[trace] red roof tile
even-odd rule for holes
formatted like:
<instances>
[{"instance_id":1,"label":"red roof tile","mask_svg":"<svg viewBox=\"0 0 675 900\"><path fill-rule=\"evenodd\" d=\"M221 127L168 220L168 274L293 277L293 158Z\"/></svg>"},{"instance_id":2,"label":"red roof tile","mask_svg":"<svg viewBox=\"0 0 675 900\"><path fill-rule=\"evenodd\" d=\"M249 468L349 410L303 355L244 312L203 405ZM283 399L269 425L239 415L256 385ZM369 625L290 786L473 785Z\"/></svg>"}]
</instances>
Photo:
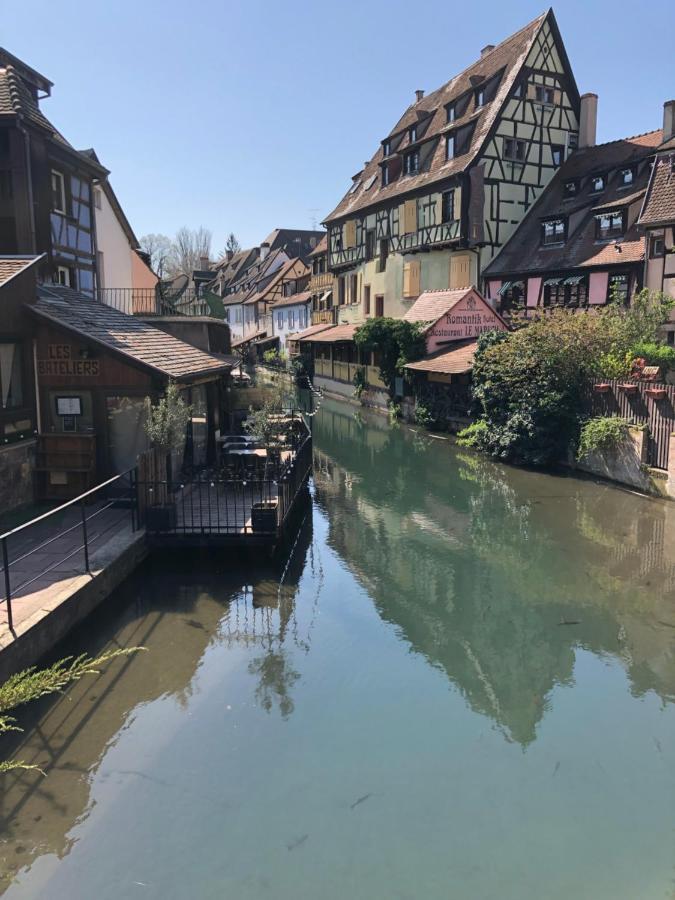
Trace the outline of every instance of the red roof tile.
<instances>
[{"instance_id":1,"label":"red roof tile","mask_svg":"<svg viewBox=\"0 0 675 900\"><path fill-rule=\"evenodd\" d=\"M17 275L37 262L41 259L43 255L35 255L29 256L0 256L0 288Z\"/></svg>"},{"instance_id":2,"label":"red roof tile","mask_svg":"<svg viewBox=\"0 0 675 900\"><path fill-rule=\"evenodd\" d=\"M444 374L466 374L472 370L473 360L477 347L477 342L471 341L455 345L437 352L421 360L407 364L405 368L414 371Z\"/></svg>"}]
</instances>

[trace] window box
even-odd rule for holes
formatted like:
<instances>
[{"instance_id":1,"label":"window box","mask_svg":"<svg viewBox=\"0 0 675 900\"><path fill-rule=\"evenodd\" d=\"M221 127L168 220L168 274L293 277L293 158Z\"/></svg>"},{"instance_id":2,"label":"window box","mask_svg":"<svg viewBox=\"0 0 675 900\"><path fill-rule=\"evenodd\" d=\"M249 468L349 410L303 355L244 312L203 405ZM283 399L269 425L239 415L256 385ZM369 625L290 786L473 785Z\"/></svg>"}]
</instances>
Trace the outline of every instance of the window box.
<instances>
[{"instance_id":1,"label":"window box","mask_svg":"<svg viewBox=\"0 0 675 900\"><path fill-rule=\"evenodd\" d=\"M167 532L176 530L177 518L177 512L175 503L169 503L164 505L150 506L146 507L146 527L149 532Z\"/></svg>"},{"instance_id":2,"label":"window box","mask_svg":"<svg viewBox=\"0 0 675 900\"><path fill-rule=\"evenodd\" d=\"M635 383L624 383L618 385L619 391L626 394L634 394L638 392L638 385Z\"/></svg>"},{"instance_id":3,"label":"window box","mask_svg":"<svg viewBox=\"0 0 675 900\"><path fill-rule=\"evenodd\" d=\"M611 385L608 383L597 383L593 385L593 392L598 394L602 394L607 393L611 390Z\"/></svg>"},{"instance_id":4,"label":"window box","mask_svg":"<svg viewBox=\"0 0 675 900\"><path fill-rule=\"evenodd\" d=\"M275 532L277 528L278 499L273 499L254 503L251 508L251 527L254 532Z\"/></svg>"},{"instance_id":5,"label":"window box","mask_svg":"<svg viewBox=\"0 0 675 900\"><path fill-rule=\"evenodd\" d=\"M667 392L665 388L653 387L649 387L645 389L645 394L655 400L662 400L666 398Z\"/></svg>"}]
</instances>

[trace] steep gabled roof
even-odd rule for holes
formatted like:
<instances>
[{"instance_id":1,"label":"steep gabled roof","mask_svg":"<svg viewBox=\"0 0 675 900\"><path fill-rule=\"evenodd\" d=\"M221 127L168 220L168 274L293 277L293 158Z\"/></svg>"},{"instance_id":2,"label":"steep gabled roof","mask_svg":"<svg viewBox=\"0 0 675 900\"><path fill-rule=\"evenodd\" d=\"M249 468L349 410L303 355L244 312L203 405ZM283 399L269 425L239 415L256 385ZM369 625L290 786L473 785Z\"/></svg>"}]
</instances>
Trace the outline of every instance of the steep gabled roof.
<instances>
[{"instance_id":1,"label":"steep gabled roof","mask_svg":"<svg viewBox=\"0 0 675 900\"><path fill-rule=\"evenodd\" d=\"M675 222L675 138L673 151L659 154L654 163L645 200L639 219L639 224L653 226Z\"/></svg>"},{"instance_id":2,"label":"steep gabled roof","mask_svg":"<svg viewBox=\"0 0 675 900\"><path fill-rule=\"evenodd\" d=\"M306 304L311 300L312 294L310 291L305 291L284 297L283 297L271 304L270 309L275 310L279 308Z\"/></svg>"},{"instance_id":3,"label":"steep gabled roof","mask_svg":"<svg viewBox=\"0 0 675 900\"><path fill-rule=\"evenodd\" d=\"M405 368L412 371L427 372L442 374L466 374L472 370L474 356L477 349L477 342L473 340L462 342L456 342L446 348L440 350L423 359L404 365Z\"/></svg>"},{"instance_id":4,"label":"steep gabled roof","mask_svg":"<svg viewBox=\"0 0 675 900\"><path fill-rule=\"evenodd\" d=\"M387 186L381 186L381 164L385 158L382 145L354 180L354 184L337 206L325 219L327 223L350 215L358 211L464 172L478 156L523 65L544 22L548 19L557 35L557 27L553 13L549 10L491 50L458 75L436 90L409 107L389 134L390 138L407 130L412 124L427 123L421 142L436 141L430 160L417 175L401 176ZM446 107L497 76L501 76L495 98L477 111L471 103L464 114L451 124L453 130L465 124L474 123L474 129L469 149L466 153L451 160L446 160L444 141L440 139L448 129ZM395 152L403 151L410 145L405 135ZM576 93L576 85L572 84L572 90Z\"/></svg>"},{"instance_id":5,"label":"steep gabled roof","mask_svg":"<svg viewBox=\"0 0 675 900\"><path fill-rule=\"evenodd\" d=\"M28 309L47 321L76 333L83 338L91 340L135 363L169 378L185 381L200 376L217 375L231 369L231 363L215 355L201 350L133 316L126 315L118 310L93 300L71 289L57 285L39 285L38 290L38 301Z\"/></svg>"},{"instance_id":6,"label":"steep gabled roof","mask_svg":"<svg viewBox=\"0 0 675 900\"><path fill-rule=\"evenodd\" d=\"M44 258L45 254L39 255L6 255L0 256L0 288L3 287L15 277Z\"/></svg>"},{"instance_id":7,"label":"steep gabled roof","mask_svg":"<svg viewBox=\"0 0 675 900\"><path fill-rule=\"evenodd\" d=\"M597 242L595 235L595 217L602 211L625 208L626 204L639 202L649 179L649 161L661 141L662 133L658 130L644 134L578 150L562 165L500 252L483 271L485 277L533 272L559 272L577 268L585 269L600 265L619 266L640 261L644 255L644 240L635 222L621 238L607 242ZM540 238L542 221L556 217L567 218L568 233L564 244L542 247ZM628 189L620 185L620 169L635 166L636 173L633 183ZM608 176L605 190L600 193L592 191L591 178L600 174ZM565 183L578 180L578 191L572 200L565 199Z\"/></svg>"}]
</instances>

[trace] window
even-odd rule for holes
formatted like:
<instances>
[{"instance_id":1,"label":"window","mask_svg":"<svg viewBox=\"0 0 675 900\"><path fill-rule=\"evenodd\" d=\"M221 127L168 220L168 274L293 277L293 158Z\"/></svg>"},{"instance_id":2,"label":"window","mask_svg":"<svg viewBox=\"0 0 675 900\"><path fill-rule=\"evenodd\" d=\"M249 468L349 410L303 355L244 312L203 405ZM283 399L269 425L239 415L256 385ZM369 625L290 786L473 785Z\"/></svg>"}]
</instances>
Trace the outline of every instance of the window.
<instances>
[{"instance_id":1,"label":"window","mask_svg":"<svg viewBox=\"0 0 675 900\"><path fill-rule=\"evenodd\" d=\"M454 198L454 190L450 190L442 193L442 222L445 223L455 221Z\"/></svg>"},{"instance_id":2,"label":"window","mask_svg":"<svg viewBox=\"0 0 675 900\"><path fill-rule=\"evenodd\" d=\"M570 153L574 151L578 148L578 133L570 132L567 137L567 142L568 152Z\"/></svg>"},{"instance_id":3,"label":"window","mask_svg":"<svg viewBox=\"0 0 675 900\"><path fill-rule=\"evenodd\" d=\"M353 304L357 303L358 299L357 295L358 293L358 274L350 274L350 302Z\"/></svg>"},{"instance_id":4,"label":"window","mask_svg":"<svg viewBox=\"0 0 675 900\"><path fill-rule=\"evenodd\" d=\"M375 317L384 317L384 295L375 295Z\"/></svg>"},{"instance_id":5,"label":"window","mask_svg":"<svg viewBox=\"0 0 675 900\"><path fill-rule=\"evenodd\" d=\"M386 157L390 155L391 151L391 144L389 140L387 140L383 142L383 155Z\"/></svg>"},{"instance_id":6,"label":"window","mask_svg":"<svg viewBox=\"0 0 675 900\"><path fill-rule=\"evenodd\" d=\"M455 154L455 135L454 134L446 136L446 160L450 160L454 158Z\"/></svg>"},{"instance_id":7,"label":"window","mask_svg":"<svg viewBox=\"0 0 675 900\"><path fill-rule=\"evenodd\" d=\"M514 89L513 94L513 98L522 98L524 93L523 88L523 82L518 82Z\"/></svg>"},{"instance_id":8,"label":"window","mask_svg":"<svg viewBox=\"0 0 675 900\"><path fill-rule=\"evenodd\" d=\"M20 344L14 343L0 343L0 394L3 409L19 408L23 405L22 349Z\"/></svg>"},{"instance_id":9,"label":"window","mask_svg":"<svg viewBox=\"0 0 675 900\"><path fill-rule=\"evenodd\" d=\"M66 202L64 176L59 171L52 170L51 175L52 205L52 210L59 213L66 214Z\"/></svg>"},{"instance_id":10,"label":"window","mask_svg":"<svg viewBox=\"0 0 675 900\"><path fill-rule=\"evenodd\" d=\"M277 326L280 330L281 329L283 328L283 324L284 316L282 311L277 312Z\"/></svg>"},{"instance_id":11,"label":"window","mask_svg":"<svg viewBox=\"0 0 675 900\"><path fill-rule=\"evenodd\" d=\"M406 175L414 175L418 173L419 169L419 151L415 150L406 154L404 158L404 171Z\"/></svg>"},{"instance_id":12,"label":"window","mask_svg":"<svg viewBox=\"0 0 675 900\"><path fill-rule=\"evenodd\" d=\"M629 167L621 170L619 174L619 180L620 186L625 187L633 185L635 173L633 167Z\"/></svg>"},{"instance_id":13,"label":"window","mask_svg":"<svg viewBox=\"0 0 675 900\"><path fill-rule=\"evenodd\" d=\"M552 160L554 167L559 167L563 161L564 147L560 145L551 145Z\"/></svg>"},{"instance_id":14,"label":"window","mask_svg":"<svg viewBox=\"0 0 675 900\"><path fill-rule=\"evenodd\" d=\"M382 167L382 186L386 186L390 183L390 179L389 166L385 164Z\"/></svg>"},{"instance_id":15,"label":"window","mask_svg":"<svg viewBox=\"0 0 675 900\"><path fill-rule=\"evenodd\" d=\"M69 287L73 286L72 270L70 268L63 266L57 266L53 281L58 284Z\"/></svg>"},{"instance_id":16,"label":"window","mask_svg":"<svg viewBox=\"0 0 675 900\"><path fill-rule=\"evenodd\" d=\"M388 239L380 239L379 248L379 257L378 272L384 272L386 268L386 264L388 256Z\"/></svg>"},{"instance_id":17,"label":"window","mask_svg":"<svg viewBox=\"0 0 675 900\"><path fill-rule=\"evenodd\" d=\"M503 140L503 154L505 159L521 162L525 160L527 156L527 142L524 140L513 138L505 138Z\"/></svg>"},{"instance_id":18,"label":"window","mask_svg":"<svg viewBox=\"0 0 675 900\"><path fill-rule=\"evenodd\" d=\"M288 327L291 329L295 327L295 310L290 310L288 313Z\"/></svg>"},{"instance_id":19,"label":"window","mask_svg":"<svg viewBox=\"0 0 675 900\"><path fill-rule=\"evenodd\" d=\"M569 180L564 183L563 194L563 199L572 199L577 195L578 191L578 180Z\"/></svg>"},{"instance_id":20,"label":"window","mask_svg":"<svg viewBox=\"0 0 675 900\"><path fill-rule=\"evenodd\" d=\"M535 98L537 102L550 105L553 105L555 101L555 92L553 88L540 85L535 85Z\"/></svg>"},{"instance_id":21,"label":"window","mask_svg":"<svg viewBox=\"0 0 675 900\"><path fill-rule=\"evenodd\" d=\"M242 320L242 308L240 307L236 307L235 310L235 323L240 324L241 324Z\"/></svg>"},{"instance_id":22,"label":"window","mask_svg":"<svg viewBox=\"0 0 675 900\"><path fill-rule=\"evenodd\" d=\"M376 239L376 234L375 230L366 230L366 261L373 260L375 255Z\"/></svg>"},{"instance_id":23,"label":"window","mask_svg":"<svg viewBox=\"0 0 675 900\"><path fill-rule=\"evenodd\" d=\"M100 210L102 207L101 190L97 188L94 188L94 203L96 208Z\"/></svg>"},{"instance_id":24,"label":"window","mask_svg":"<svg viewBox=\"0 0 675 900\"><path fill-rule=\"evenodd\" d=\"M417 139L417 127L418 126L414 125L410 127L408 132L409 140L411 143L416 141Z\"/></svg>"},{"instance_id":25,"label":"window","mask_svg":"<svg viewBox=\"0 0 675 900\"><path fill-rule=\"evenodd\" d=\"M610 302L615 299L625 304L628 302L628 275L624 273L610 275L608 285L608 294L607 298Z\"/></svg>"},{"instance_id":26,"label":"window","mask_svg":"<svg viewBox=\"0 0 675 900\"><path fill-rule=\"evenodd\" d=\"M624 215L623 211L616 211L603 214L596 217L596 240L606 240L623 235L624 231Z\"/></svg>"},{"instance_id":27,"label":"window","mask_svg":"<svg viewBox=\"0 0 675 900\"><path fill-rule=\"evenodd\" d=\"M97 260L98 286L101 288L105 288L104 269L104 253L98 250L96 254Z\"/></svg>"},{"instance_id":28,"label":"window","mask_svg":"<svg viewBox=\"0 0 675 900\"><path fill-rule=\"evenodd\" d=\"M485 88L481 88L476 91L475 96L475 105L477 109L485 105L486 99Z\"/></svg>"},{"instance_id":29,"label":"window","mask_svg":"<svg viewBox=\"0 0 675 900\"><path fill-rule=\"evenodd\" d=\"M364 305L364 315L369 317L370 313L370 309L371 291L370 285L364 285L363 299Z\"/></svg>"},{"instance_id":30,"label":"window","mask_svg":"<svg viewBox=\"0 0 675 900\"><path fill-rule=\"evenodd\" d=\"M568 277L556 277L545 279L543 287L543 307L559 306L577 308L586 307L588 299L587 282L585 276L572 276Z\"/></svg>"},{"instance_id":31,"label":"window","mask_svg":"<svg viewBox=\"0 0 675 900\"><path fill-rule=\"evenodd\" d=\"M457 107L454 103L446 108L446 119L447 123L451 123L455 121L457 117Z\"/></svg>"},{"instance_id":32,"label":"window","mask_svg":"<svg viewBox=\"0 0 675 900\"><path fill-rule=\"evenodd\" d=\"M345 305L345 278L341 276L338 280L338 305Z\"/></svg>"},{"instance_id":33,"label":"window","mask_svg":"<svg viewBox=\"0 0 675 900\"><path fill-rule=\"evenodd\" d=\"M600 192L604 191L606 184L606 175L598 175L591 178L591 190L594 192Z\"/></svg>"},{"instance_id":34,"label":"window","mask_svg":"<svg viewBox=\"0 0 675 900\"><path fill-rule=\"evenodd\" d=\"M566 227L564 219L550 219L542 222L541 229L541 243L545 246L564 242L565 238Z\"/></svg>"},{"instance_id":35,"label":"window","mask_svg":"<svg viewBox=\"0 0 675 900\"><path fill-rule=\"evenodd\" d=\"M657 235L653 235L650 237L649 248L649 258L661 258L665 256L665 241L663 236Z\"/></svg>"}]
</instances>

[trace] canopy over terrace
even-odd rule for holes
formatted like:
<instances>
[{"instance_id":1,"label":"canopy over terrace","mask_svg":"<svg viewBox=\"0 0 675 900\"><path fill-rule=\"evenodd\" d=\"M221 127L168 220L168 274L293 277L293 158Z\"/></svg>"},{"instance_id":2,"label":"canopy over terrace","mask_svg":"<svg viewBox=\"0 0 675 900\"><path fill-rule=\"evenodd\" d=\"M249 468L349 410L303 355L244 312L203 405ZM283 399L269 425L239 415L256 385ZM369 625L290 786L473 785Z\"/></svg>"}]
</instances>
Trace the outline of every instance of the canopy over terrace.
<instances>
[{"instance_id":1,"label":"canopy over terrace","mask_svg":"<svg viewBox=\"0 0 675 900\"><path fill-rule=\"evenodd\" d=\"M319 379L316 384L322 385L320 379L331 382L338 393L351 395L358 371L363 370L367 386L382 391L386 387L379 376L379 363L376 352L366 354L355 346L354 337L359 324L325 325L314 325L298 336L298 342L312 345L315 378ZM324 387L330 389L330 383L324 383ZM344 385L349 385L349 389L345 390Z\"/></svg>"}]
</instances>

